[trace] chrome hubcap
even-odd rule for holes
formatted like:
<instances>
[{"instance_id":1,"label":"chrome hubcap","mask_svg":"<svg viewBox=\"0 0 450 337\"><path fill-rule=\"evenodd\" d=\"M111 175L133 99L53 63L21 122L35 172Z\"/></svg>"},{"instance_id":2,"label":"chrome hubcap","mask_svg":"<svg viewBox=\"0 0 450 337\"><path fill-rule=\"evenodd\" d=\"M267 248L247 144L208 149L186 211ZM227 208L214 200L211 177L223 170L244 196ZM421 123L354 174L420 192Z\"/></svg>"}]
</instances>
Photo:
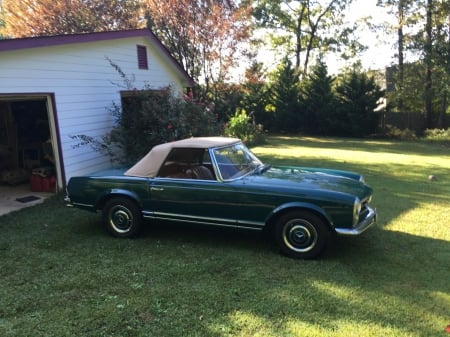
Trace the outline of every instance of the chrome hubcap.
<instances>
[{"instance_id":1,"label":"chrome hubcap","mask_svg":"<svg viewBox=\"0 0 450 337\"><path fill-rule=\"evenodd\" d=\"M131 226L132 226L133 220L131 213L125 208L121 206L117 206L111 210L110 222L115 231L122 233L128 232Z\"/></svg>"},{"instance_id":2,"label":"chrome hubcap","mask_svg":"<svg viewBox=\"0 0 450 337\"><path fill-rule=\"evenodd\" d=\"M313 225L307 221L303 219L293 219L286 223L284 227L283 234L283 239L286 246L293 250L297 252L307 252L314 248L317 242L317 232Z\"/></svg>"}]
</instances>

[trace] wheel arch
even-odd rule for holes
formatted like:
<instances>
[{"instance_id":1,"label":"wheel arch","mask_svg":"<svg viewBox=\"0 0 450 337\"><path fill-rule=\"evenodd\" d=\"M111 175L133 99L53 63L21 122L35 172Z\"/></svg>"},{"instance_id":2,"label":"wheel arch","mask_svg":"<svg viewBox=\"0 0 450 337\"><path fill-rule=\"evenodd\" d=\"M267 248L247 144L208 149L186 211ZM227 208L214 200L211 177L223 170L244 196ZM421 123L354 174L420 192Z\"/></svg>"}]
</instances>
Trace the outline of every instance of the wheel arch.
<instances>
[{"instance_id":1,"label":"wheel arch","mask_svg":"<svg viewBox=\"0 0 450 337\"><path fill-rule=\"evenodd\" d=\"M95 208L98 210L102 210L107 202L113 198L124 198L128 199L133 202L141 209L142 209L142 203L140 200L139 196L135 193L131 191L124 189L113 189L106 191L100 195L95 204Z\"/></svg>"},{"instance_id":2,"label":"wheel arch","mask_svg":"<svg viewBox=\"0 0 450 337\"><path fill-rule=\"evenodd\" d=\"M296 210L306 211L310 212L320 217L327 225L330 230L333 230L332 220L324 210L320 207L314 204L309 203L297 202L292 202L285 204L281 205L274 209L269 215L266 220L266 225L265 229L269 231L273 230L276 223L279 218L285 214L292 211L298 211Z\"/></svg>"}]
</instances>

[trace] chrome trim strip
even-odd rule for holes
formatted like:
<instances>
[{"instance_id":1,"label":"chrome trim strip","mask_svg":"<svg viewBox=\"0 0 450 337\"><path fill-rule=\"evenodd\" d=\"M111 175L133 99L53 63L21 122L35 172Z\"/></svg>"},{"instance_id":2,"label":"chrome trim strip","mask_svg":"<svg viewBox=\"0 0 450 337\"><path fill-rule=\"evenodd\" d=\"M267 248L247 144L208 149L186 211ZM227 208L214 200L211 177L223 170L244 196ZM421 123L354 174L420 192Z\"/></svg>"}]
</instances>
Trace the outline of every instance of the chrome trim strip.
<instances>
[{"instance_id":1,"label":"chrome trim strip","mask_svg":"<svg viewBox=\"0 0 450 337\"><path fill-rule=\"evenodd\" d=\"M239 220L228 219L222 218L215 218L194 216L178 214L159 212L142 212L144 218L149 219L157 219L173 221L194 223L210 225L223 227L244 228L259 230L263 229L265 224L260 222L250 222Z\"/></svg>"},{"instance_id":2,"label":"chrome trim strip","mask_svg":"<svg viewBox=\"0 0 450 337\"><path fill-rule=\"evenodd\" d=\"M361 234L369 228L376 223L377 214L376 210L371 208L368 206L366 206L369 212L368 213L366 217L360 222L353 227L351 228L335 228L335 230L338 235L347 236L353 236Z\"/></svg>"},{"instance_id":3,"label":"chrome trim strip","mask_svg":"<svg viewBox=\"0 0 450 337\"><path fill-rule=\"evenodd\" d=\"M168 213L162 212L153 212L154 216L171 218L172 217L179 218L179 219L183 218L190 219L196 219L206 221L222 222L227 223L236 223L236 221L231 219L219 218L202 217L198 216L193 216L181 214Z\"/></svg>"},{"instance_id":4,"label":"chrome trim strip","mask_svg":"<svg viewBox=\"0 0 450 337\"><path fill-rule=\"evenodd\" d=\"M72 202L72 205L75 206L87 207L94 208L94 205L92 204L87 204Z\"/></svg>"}]
</instances>

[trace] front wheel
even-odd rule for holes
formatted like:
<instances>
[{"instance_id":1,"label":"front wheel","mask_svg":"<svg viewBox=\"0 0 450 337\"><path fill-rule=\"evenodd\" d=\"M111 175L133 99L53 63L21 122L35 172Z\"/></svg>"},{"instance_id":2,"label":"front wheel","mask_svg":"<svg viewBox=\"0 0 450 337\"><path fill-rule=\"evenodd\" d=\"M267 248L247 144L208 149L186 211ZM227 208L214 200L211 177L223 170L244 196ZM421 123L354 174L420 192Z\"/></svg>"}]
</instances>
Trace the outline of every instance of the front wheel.
<instances>
[{"instance_id":1,"label":"front wheel","mask_svg":"<svg viewBox=\"0 0 450 337\"><path fill-rule=\"evenodd\" d=\"M305 259L310 259L318 257L324 250L330 238L330 232L327 226L320 217L312 213L305 211L292 211L280 217L275 226L275 240L282 253L291 257Z\"/></svg>"},{"instance_id":2,"label":"front wheel","mask_svg":"<svg viewBox=\"0 0 450 337\"><path fill-rule=\"evenodd\" d=\"M142 219L140 211L136 203L128 199L120 197L116 197L108 200L103 209L103 223L107 229L113 236L125 238L134 237L140 230Z\"/></svg>"}]
</instances>

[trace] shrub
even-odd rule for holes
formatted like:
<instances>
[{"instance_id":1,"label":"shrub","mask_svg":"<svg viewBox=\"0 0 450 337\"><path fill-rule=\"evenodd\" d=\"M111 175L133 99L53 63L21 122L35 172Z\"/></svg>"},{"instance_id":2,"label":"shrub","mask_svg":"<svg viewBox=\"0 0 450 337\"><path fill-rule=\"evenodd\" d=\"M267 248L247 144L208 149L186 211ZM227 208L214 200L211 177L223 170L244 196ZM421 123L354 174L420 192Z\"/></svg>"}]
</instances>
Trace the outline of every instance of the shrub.
<instances>
[{"instance_id":1,"label":"shrub","mask_svg":"<svg viewBox=\"0 0 450 337\"><path fill-rule=\"evenodd\" d=\"M387 138L397 139L404 140L413 140L417 139L415 132L407 128L403 130L391 125L386 125L384 133Z\"/></svg>"},{"instance_id":2,"label":"shrub","mask_svg":"<svg viewBox=\"0 0 450 337\"><path fill-rule=\"evenodd\" d=\"M265 142L265 137L263 127L261 124L256 124L252 122L250 115L249 117L243 109L242 111L238 112L232 117L226 125L224 130L224 134L229 137L235 137L239 138L248 145L252 145L261 144Z\"/></svg>"},{"instance_id":3,"label":"shrub","mask_svg":"<svg viewBox=\"0 0 450 337\"><path fill-rule=\"evenodd\" d=\"M449 141L450 141L450 129L426 129L424 133L424 138L430 140Z\"/></svg>"},{"instance_id":4,"label":"shrub","mask_svg":"<svg viewBox=\"0 0 450 337\"><path fill-rule=\"evenodd\" d=\"M94 150L109 156L112 164L128 165L134 163L146 154L155 145L188 137L211 136L220 134L220 128L214 113L209 107L197 102L189 96L181 97L177 95L169 88L162 90L150 90L149 87L142 90L135 90L129 95L123 99L122 105L114 104L109 109L115 120L113 129L98 139L85 135L78 135L71 137L80 141L76 146L89 144Z\"/></svg>"},{"instance_id":5,"label":"shrub","mask_svg":"<svg viewBox=\"0 0 450 337\"><path fill-rule=\"evenodd\" d=\"M429 129L425 130L423 138L427 141L442 143L448 146L450 146L450 129Z\"/></svg>"}]
</instances>

